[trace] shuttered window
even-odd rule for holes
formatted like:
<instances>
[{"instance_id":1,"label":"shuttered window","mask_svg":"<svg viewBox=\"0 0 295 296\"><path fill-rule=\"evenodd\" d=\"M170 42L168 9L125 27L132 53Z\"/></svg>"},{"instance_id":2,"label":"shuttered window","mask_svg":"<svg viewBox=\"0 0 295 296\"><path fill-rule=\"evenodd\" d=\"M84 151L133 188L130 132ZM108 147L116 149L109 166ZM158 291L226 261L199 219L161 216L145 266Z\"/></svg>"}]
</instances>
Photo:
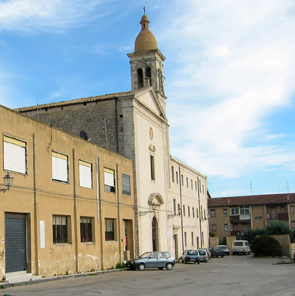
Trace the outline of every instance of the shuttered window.
<instances>
[{"instance_id":1,"label":"shuttered window","mask_svg":"<svg viewBox=\"0 0 295 296\"><path fill-rule=\"evenodd\" d=\"M82 217L80 219L80 226L81 242L91 242L93 241L92 236L92 218Z\"/></svg>"},{"instance_id":2,"label":"shuttered window","mask_svg":"<svg viewBox=\"0 0 295 296\"><path fill-rule=\"evenodd\" d=\"M83 187L88 188L92 188L92 164L81 160L79 160L79 174L80 186Z\"/></svg>"},{"instance_id":3,"label":"shuttered window","mask_svg":"<svg viewBox=\"0 0 295 296\"><path fill-rule=\"evenodd\" d=\"M114 171L110 169L104 168L104 177L105 191L115 192L115 175Z\"/></svg>"},{"instance_id":4,"label":"shuttered window","mask_svg":"<svg viewBox=\"0 0 295 296\"><path fill-rule=\"evenodd\" d=\"M111 241L115 240L115 219L105 219L105 240L107 241Z\"/></svg>"},{"instance_id":5,"label":"shuttered window","mask_svg":"<svg viewBox=\"0 0 295 296\"><path fill-rule=\"evenodd\" d=\"M25 174L27 173L26 154L26 142L5 136L4 137L4 169L6 170Z\"/></svg>"},{"instance_id":6,"label":"shuttered window","mask_svg":"<svg viewBox=\"0 0 295 296\"><path fill-rule=\"evenodd\" d=\"M68 243L68 217L66 216L53 216L53 242L54 244L63 243Z\"/></svg>"},{"instance_id":7,"label":"shuttered window","mask_svg":"<svg viewBox=\"0 0 295 296\"><path fill-rule=\"evenodd\" d=\"M68 183L69 179L68 172L68 156L63 154L52 151L52 179L56 181L59 181Z\"/></svg>"}]
</instances>

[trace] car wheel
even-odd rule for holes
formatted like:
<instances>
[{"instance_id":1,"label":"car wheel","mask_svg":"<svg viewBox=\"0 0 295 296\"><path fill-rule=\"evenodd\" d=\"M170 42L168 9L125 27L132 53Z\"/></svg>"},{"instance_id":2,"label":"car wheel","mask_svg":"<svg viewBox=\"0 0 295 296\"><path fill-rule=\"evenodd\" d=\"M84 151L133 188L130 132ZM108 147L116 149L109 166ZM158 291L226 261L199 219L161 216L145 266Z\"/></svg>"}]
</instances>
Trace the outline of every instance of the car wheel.
<instances>
[{"instance_id":1,"label":"car wheel","mask_svg":"<svg viewBox=\"0 0 295 296\"><path fill-rule=\"evenodd\" d=\"M203 261L206 263L208 263L208 260Z\"/></svg>"},{"instance_id":2,"label":"car wheel","mask_svg":"<svg viewBox=\"0 0 295 296\"><path fill-rule=\"evenodd\" d=\"M163 270L163 267L160 267L157 269L162 270Z\"/></svg>"},{"instance_id":3,"label":"car wheel","mask_svg":"<svg viewBox=\"0 0 295 296\"><path fill-rule=\"evenodd\" d=\"M183 259L182 258L182 263L185 263Z\"/></svg>"},{"instance_id":4,"label":"car wheel","mask_svg":"<svg viewBox=\"0 0 295 296\"><path fill-rule=\"evenodd\" d=\"M168 270L172 270L173 266L173 264L171 263L167 263L166 268Z\"/></svg>"},{"instance_id":5,"label":"car wheel","mask_svg":"<svg viewBox=\"0 0 295 296\"><path fill-rule=\"evenodd\" d=\"M200 260L196 262L198 262L198 264L200 264Z\"/></svg>"},{"instance_id":6,"label":"car wheel","mask_svg":"<svg viewBox=\"0 0 295 296\"><path fill-rule=\"evenodd\" d=\"M225 256L220 256L223 258Z\"/></svg>"},{"instance_id":7,"label":"car wheel","mask_svg":"<svg viewBox=\"0 0 295 296\"><path fill-rule=\"evenodd\" d=\"M142 262L141 264L139 264L138 268L140 271L144 271L145 270L145 266Z\"/></svg>"}]
</instances>

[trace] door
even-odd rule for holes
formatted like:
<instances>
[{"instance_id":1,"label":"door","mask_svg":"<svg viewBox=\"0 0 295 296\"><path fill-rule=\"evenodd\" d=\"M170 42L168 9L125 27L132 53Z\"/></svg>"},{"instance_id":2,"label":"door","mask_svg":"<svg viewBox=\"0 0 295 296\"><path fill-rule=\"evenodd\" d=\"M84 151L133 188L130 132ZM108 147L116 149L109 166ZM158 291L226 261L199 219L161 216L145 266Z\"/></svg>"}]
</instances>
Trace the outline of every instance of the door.
<instances>
[{"instance_id":1,"label":"door","mask_svg":"<svg viewBox=\"0 0 295 296\"><path fill-rule=\"evenodd\" d=\"M151 267L155 268L159 266L158 252L152 252L147 259L145 263L146 267Z\"/></svg>"},{"instance_id":2,"label":"door","mask_svg":"<svg viewBox=\"0 0 295 296\"><path fill-rule=\"evenodd\" d=\"M174 237L174 242L175 254L175 258L178 258L178 238L177 234L174 234L173 239Z\"/></svg>"},{"instance_id":3,"label":"door","mask_svg":"<svg viewBox=\"0 0 295 296\"><path fill-rule=\"evenodd\" d=\"M26 214L14 214L6 213L5 216L5 259L6 271L7 273L11 272L27 270L27 244L26 239L27 235L26 224Z\"/></svg>"},{"instance_id":4,"label":"door","mask_svg":"<svg viewBox=\"0 0 295 296\"><path fill-rule=\"evenodd\" d=\"M152 237L153 251L158 251L158 225L156 217L154 215L152 222Z\"/></svg>"}]
</instances>

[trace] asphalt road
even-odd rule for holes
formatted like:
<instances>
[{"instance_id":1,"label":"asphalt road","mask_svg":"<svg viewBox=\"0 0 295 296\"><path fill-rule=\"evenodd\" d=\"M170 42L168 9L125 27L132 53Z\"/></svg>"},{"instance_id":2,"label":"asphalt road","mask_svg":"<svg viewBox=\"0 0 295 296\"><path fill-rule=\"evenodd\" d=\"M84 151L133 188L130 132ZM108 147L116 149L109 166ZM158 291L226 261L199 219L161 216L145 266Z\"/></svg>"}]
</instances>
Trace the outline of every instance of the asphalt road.
<instances>
[{"instance_id":1,"label":"asphalt road","mask_svg":"<svg viewBox=\"0 0 295 296\"><path fill-rule=\"evenodd\" d=\"M42 295L51 296L84 295L88 296L101 295L124 295L128 296L147 295L169 295L173 296L192 295L224 295L229 296L233 295L258 296L264 295L271 296L277 295L284 296L295 296L295 264L276 264L282 259L272 258L254 258L250 255L246 256L231 256L222 258L212 258L208 263L192 264L176 264L171 271L164 270L150 269L143 271L133 271L129 270L92 276L74 278L72 277L66 279L23 286L6 288L5 290L0 290L0 296L3 295L15 296L20 295L25 296Z\"/></svg>"}]
</instances>

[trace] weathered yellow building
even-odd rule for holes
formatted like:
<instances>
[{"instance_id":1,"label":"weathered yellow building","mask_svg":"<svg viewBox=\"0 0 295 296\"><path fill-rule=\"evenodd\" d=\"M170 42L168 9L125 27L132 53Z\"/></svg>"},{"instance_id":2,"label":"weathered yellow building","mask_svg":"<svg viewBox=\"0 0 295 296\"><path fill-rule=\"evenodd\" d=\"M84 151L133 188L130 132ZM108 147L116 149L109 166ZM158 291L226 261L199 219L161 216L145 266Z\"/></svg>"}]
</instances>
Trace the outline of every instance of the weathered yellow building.
<instances>
[{"instance_id":1,"label":"weathered yellow building","mask_svg":"<svg viewBox=\"0 0 295 296\"><path fill-rule=\"evenodd\" d=\"M77 273L111 268L128 257L134 255L134 211L133 166L132 160L107 150L87 141L20 114L0 105L0 127L1 135L0 156L1 171L3 177L9 172L14 179L13 184L8 190L0 192L1 203L0 210L0 236L1 240L0 249L0 275L2 279L8 278L11 272L22 271L36 275L45 276ZM5 190L5 186L1 181L0 187Z\"/></svg>"},{"instance_id":2,"label":"weathered yellow building","mask_svg":"<svg viewBox=\"0 0 295 296\"><path fill-rule=\"evenodd\" d=\"M285 223L290 226L291 229L295 229L295 193L285 193L283 194L271 194L261 195L241 196L217 198L210 198L208 202L210 218L210 232L214 233L221 239L228 236L232 236L241 237L243 233L250 229L265 228L270 222L280 221Z\"/></svg>"}]
</instances>

